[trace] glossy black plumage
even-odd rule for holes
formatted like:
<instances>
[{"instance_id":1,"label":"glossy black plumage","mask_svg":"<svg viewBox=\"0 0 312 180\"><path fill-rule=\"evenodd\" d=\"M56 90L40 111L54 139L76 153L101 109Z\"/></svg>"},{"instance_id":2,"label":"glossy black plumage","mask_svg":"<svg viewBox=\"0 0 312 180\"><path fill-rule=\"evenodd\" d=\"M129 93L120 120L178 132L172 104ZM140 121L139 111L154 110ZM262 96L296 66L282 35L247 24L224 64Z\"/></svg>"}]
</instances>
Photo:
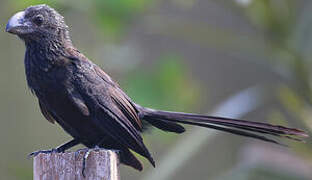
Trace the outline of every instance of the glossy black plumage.
<instances>
[{"instance_id":1,"label":"glossy black plumage","mask_svg":"<svg viewBox=\"0 0 312 180\"><path fill-rule=\"evenodd\" d=\"M185 129L178 123L200 126L219 130L235 134L254 138L274 143L279 142L257 133L300 140L290 136L308 136L304 131L269 124L194 114L162 111L145 108L135 104L103 70L89 60L72 45L67 27L62 16L53 9L45 5L30 6L24 11L18 13L9 20L6 28L8 32L18 35L26 44L25 63L26 76L29 87L38 98L40 108L45 118L52 123L57 122L68 133L72 136L74 140L55 149L60 152L80 143L90 148L97 146L107 148L120 150L121 162L142 171L142 165L129 150L132 150L145 157L155 166L154 160L146 147L140 134L143 128L142 121L146 121L157 128L170 132L183 133Z\"/></svg>"}]
</instances>

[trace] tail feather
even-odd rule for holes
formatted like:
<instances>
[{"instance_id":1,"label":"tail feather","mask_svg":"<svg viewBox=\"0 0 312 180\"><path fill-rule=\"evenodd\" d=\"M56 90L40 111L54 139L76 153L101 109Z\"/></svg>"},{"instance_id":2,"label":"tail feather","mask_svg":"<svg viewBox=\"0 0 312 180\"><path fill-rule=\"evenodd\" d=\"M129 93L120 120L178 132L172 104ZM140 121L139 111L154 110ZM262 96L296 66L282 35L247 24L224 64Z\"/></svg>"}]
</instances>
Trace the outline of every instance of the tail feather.
<instances>
[{"instance_id":1,"label":"tail feather","mask_svg":"<svg viewBox=\"0 0 312 180\"><path fill-rule=\"evenodd\" d=\"M285 146L285 145L278 142L272 139L270 139L264 136L259 135L245 131L243 131L235 129L228 128L214 125L198 123L195 122L179 121L178 122L186 124L195 125L197 126L209 128L222 131L224 132L228 132L229 133L243 136L257 139L268 142Z\"/></svg>"},{"instance_id":2,"label":"tail feather","mask_svg":"<svg viewBox=\"0 0 312 180\"><path fill-rule=\"evenodd\" d=\"M179 133L179 134L184 132L185 130L186 129L182 126L176 123L172 122L164 121L160 119L154 118L149 118L148 122L152 125L162 130L172 132Z\"/></svg>"},{"instance_id":3,"label":"tail feather","mask_svg":"<svg viewBox=\"0 0 312 180\"><path fill-rule=\"evenodd\" d=\"M163 111L148 109L144 109L144 114L143 119L149 122L153 121L152 125L157 121L165 123L178 123L187 124L205 127L243 136L250 137L273 143L280 144L276 141L261 135L255 134L256 133L266 134L279 137L287 138L293 140L300 141L304 141L300 139L292 136L304 137L308 137L307 133L301 130L282 126L269 124L267 123L253 122L228 118L219 117L196 114L177 112L173 112Z\"/></svg>"},{"instance_id":4,"label":"tail feather","mask_svg":"<svg viewBox=\"0 0 312 180\"><path fill-rule=\"evenodd\" d=\"M143 170L143 166L139 160L133 155L134 154L130 152L129 149L125 148L124 147L121 151L120 155L120 159L121 163L122 163L129 166L134 167L132 168L139 170L137 171L141 171Z\"/></svg>"}]
</instances>

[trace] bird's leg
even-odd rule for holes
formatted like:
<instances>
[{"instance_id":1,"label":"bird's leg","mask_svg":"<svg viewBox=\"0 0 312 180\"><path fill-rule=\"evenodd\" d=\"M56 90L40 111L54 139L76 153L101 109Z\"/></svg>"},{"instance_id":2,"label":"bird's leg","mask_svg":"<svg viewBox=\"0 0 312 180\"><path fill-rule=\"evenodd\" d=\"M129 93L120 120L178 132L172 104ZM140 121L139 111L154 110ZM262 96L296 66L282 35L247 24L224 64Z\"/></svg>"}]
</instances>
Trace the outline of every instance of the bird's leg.
<instances>
[{"instance_id":1,"label":"bird's leg","mask_svg":"<svg viewBox=\"0 0 312 180\"><path fill-rule=\"evenodd\" d=\"M59 153L64 152L68 149L74 146L79 144L80 142L79 140L75 139L72 140L57 147L49 150L41 150L33 152L28 155L29 158L32 157L36 156L41 153L46 153L44 154L53 153Z\"/></svg>"}]
</instances>

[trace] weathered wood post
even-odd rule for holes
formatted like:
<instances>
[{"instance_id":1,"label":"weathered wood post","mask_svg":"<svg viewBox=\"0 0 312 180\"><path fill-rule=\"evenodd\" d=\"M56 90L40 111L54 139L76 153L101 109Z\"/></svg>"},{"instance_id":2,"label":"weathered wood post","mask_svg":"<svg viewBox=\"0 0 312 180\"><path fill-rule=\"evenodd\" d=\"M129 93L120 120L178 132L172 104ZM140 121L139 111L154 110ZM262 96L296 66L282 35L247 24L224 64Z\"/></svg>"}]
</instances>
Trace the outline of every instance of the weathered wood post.
<instances>
[{"instance_id":1,"label":"weathered wood post","mask_svg":"<svg viewBox=\"0 0 312 180\"><path fill-rule=\"evenodd\" d=\"M98 151L91 151L86 161L85 178L83 177L82 172L82 161L84 153L80 152L75 155L75 152L55 153L45 154L42 153L34 157L33 172L34 170L34 180L119 180L119 162L118 155L116 152L109 150L100 150Z\"/></svg>"}]
</instances>

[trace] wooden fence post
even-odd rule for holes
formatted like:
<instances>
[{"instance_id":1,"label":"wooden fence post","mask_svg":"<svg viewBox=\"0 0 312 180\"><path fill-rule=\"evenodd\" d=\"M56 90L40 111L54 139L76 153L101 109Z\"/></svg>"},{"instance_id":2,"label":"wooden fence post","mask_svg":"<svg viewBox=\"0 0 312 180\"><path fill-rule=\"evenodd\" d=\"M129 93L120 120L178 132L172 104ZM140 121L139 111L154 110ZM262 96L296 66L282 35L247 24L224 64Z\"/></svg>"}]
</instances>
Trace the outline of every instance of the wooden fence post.
<instances>
[{"instance_id":1,"label":"wooden fence post","mask_svg":"<svg viewBox=\"0 0 312 180\"><path fill-rule=\"evenodd\" d=\"M84 153L80 152L75 156L75 152L55 153L46 154L42 153L37 155L34 159L33 169L34 173L34 180L119 180L119 162L118 155L116 152L109 150L100 150L98 151L91 151L87 159L85 173L86 177L84 178L82 174L82 161Z\"/></svg>"}]
</instances>

